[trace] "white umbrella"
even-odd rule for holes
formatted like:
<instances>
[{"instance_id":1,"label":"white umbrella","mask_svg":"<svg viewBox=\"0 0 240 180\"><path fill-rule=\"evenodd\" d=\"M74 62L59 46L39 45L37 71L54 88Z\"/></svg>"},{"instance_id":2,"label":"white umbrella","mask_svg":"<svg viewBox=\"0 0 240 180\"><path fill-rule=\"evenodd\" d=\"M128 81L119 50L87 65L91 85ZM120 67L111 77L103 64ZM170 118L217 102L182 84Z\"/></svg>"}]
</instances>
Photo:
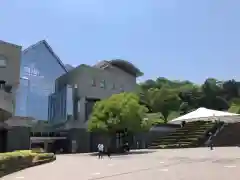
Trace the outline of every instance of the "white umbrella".
<instances>
[{"instance_id":1,"label":"white umbrella","mask_svg":"<svg viewBox=\"0 0 240 180\"><path fill-rule=\"evenodd\" d=\"M181 121L187 121L185 122L196 121L201 120L206 121L219 119L220 120L228 123L233 122L240 122L240 115L238 114L221 111L213 110L201 107L196 110L184 115L170 121L170 123L181 123ZM215 119L213 119L214 117Z\"/></svg>"}]
</instances>

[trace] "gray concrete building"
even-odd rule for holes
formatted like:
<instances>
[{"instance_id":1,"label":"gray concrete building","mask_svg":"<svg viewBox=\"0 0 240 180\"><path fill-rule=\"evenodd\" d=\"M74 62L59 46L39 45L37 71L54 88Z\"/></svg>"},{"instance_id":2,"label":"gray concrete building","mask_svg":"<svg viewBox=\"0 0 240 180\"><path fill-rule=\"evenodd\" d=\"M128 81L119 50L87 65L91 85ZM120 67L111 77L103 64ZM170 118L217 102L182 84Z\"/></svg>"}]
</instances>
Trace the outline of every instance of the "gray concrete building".
<instances>
[{"instance_id":1,"label":"gray concrete building","mask_svg":"<svg viewBox=\"0 0 240 180\"><path fill-rule=\"evenodd\" d=\"M113 60L111 61L102 61L94 66L89 66L84 64L80 65L57 79L56 82L55 93L52 94L49 101L50 105L49 114L49 122L54 125L62 123L58 130L68 130L69 134L69 138L75 147L77 152L88 152L93 150L96 142L92 136L92 134L87 132L87 123L93 107L96 101L110 97L111 95L123 92L135 92L137 87L136 78L142 74L139 69L129 62L122 60Z\"/></svg>"},{"instance_id":2,"label":"gray concrete building","mask_svg":"<svg viewBox=\"0 0 240 180\"><path fill-rule=\"evenodd\" d=\"M82 64L76 67L66 68L59 58L53 51L47 42L43 40L21 51L21 47L16 45L0 41L0 129L0 152L22 149L28 149L34 147L42 147L49 151L63 148L65 152L85 152L94 151L101 135L87 132L87 128L88 120L93 108L95 102L121 92L135 92L137 85L136 80L138 76L142 75L139 69L129 62L121 60L102 61L93 66Z\"/></svg>"},{"instance_id":3,"label":"gray concrete building","mask_svg":"<svg viewBox=\"0 0 240 180\"><path fill-rule=\"evenodd\" d=\"M0 41L0 121L2 121L6 119L12 115L14 111L15 103L15 93L18 87L19 82L20 70L20 68L21 46L19 46L2 41Z\"/></svg>"},{"instance_id":4,"label":"gray concrete building","mask_svg":"<svg viewBox=\"0 0 240 180\"><path fill-rule=\"evenodd\" d=\"M0 41L0 152L3 152L7 150L7 140L8 142L7 136L8 132L6 129L4 122L8 119L13 116L15 108L15 103L16 91L18 87L19 83L20 71L21 46L2 41Z\"/></svg>"},{"instance_id":5,"label":"gray concrete building","mask_svg":"<svg viewBox=\"0 0 240 180\"><path fill-rule=\"evenodd\" d=\"M49 121L53 123L53 124L66 121L67 120L78 120L84 126L87 120L91 110L92 102L109 97L113 94L124 92L135 92L137 84L135 79L142 73L130 63L122 60L114 60L112 61L103 61L98 64L94 66L89 66L84 64L80 65L67 73L58 78L56 81L55 93L51 94L50 103L51 104ZM61 100L64 99L65 101Z\"/></svg>"}]
</instances>

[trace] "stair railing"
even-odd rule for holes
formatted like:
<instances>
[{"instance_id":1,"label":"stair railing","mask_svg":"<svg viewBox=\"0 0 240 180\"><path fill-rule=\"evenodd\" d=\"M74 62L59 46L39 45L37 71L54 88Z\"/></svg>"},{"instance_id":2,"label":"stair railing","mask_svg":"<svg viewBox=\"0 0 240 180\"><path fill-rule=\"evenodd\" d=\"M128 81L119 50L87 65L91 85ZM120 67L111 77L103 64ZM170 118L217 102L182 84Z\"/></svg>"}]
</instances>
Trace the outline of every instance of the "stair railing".
<instances>
[{"instance_id":1,"label":"stair railing","mask_svg":"<svg viewBox=\"0 0 240 180\"><path fill-rule=\"evenodd\" d=\"M218 128L214 134L210 136L209 137L204 144L206 145L210 145L209 144L211 141L213 137L217 136L218 133L221 132L225 125L225 123L223 123L220 128Z\"/></svg>"}]
</instances>

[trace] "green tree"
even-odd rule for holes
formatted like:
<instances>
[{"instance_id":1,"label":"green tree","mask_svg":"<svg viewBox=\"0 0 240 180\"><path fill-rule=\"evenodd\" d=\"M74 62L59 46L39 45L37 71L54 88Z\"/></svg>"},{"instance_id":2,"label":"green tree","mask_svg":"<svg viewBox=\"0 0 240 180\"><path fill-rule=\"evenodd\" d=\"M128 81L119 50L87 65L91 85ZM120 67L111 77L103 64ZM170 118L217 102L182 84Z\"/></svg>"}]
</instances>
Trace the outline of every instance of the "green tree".
<instances>
[{"instance_id":1,"label":"green tree","mask_svg":"<svg viewBox=\"0 0 240 180\"><path fill-rule=\"evenodd\" d=\"M133 133L144 129L146 124L144 120L146 116L147 108L144 106L139 104L139 100L138 96L132 93L122 93L120 94L116 94L107 99L97 102L94 107L88 125L88 130L93 132L100 131L110 133L114 133L126 130Z\"/></svg>"},{"instance_id":2,"label":"green tree","mask_svg":"<svg viewBox=\"0 0 240 180\"><path fill-rule=\"evenodd\" d=\"M231 110L236 109L236 105L240 107L240 82L235 80L219 81L214 78L210 78L206 79L202 85L197 85L189 81L170 80L164 77L160 77L155 80L150 79L140 84L141 93L140 98L149 105L152 112L161 112L165 118L169 116L169 112L174 111L178 113L185 114L191 111L200 107L205 107L210 109L221 110ZM177 108L179 104L179 108L177 111ZM171 119L170 117L166 119Z\"/></svg>"},{"instance_id":3,"label":"green tree","mask_svg":"<svg viewBox=\"0 0 240 180\"><path fill-rule=\"evenodd\" d=\"M220 84L216 79L212 78L208 78L202 86L202 90L204 94L200 101L199 105L210 109L223 110L225 110L229 108L228 102L226 100L222 95L222 81Z\"/></svg>"},{"instance_id":4,"label":"green tree","mask_svg":"<svg viewBox=\"0 0 240 180\"><path fill-rule=\"evenodd\" d=\"M229 101L230 100L234 98L238 97L240 90L239 92L240 87L240 83L235 81L236 80L229 80L227 81L222 84L223 92L224 94L222 95L226 98L225 99Z\"/></svg>"},{"instance_id":5,"label":"green tree","mask_svg":"<svg viewBox=\"0 0 240 180\"><path fill-rule=\"evenodd\" d=\"M148 91L148 95L149 103L151 107L153 112L161 112L161 113L163 116L165 123L167 122L169 114L173 111L177 111L178 110L181 103L180 99L177 94L173 91L169 90L166 88L157 89L155 88L156 89L151 89Z\"/></svg>"},{"instance_id":6,"label":"green tree","mask_svg":"<svg viewBox=\"0 0 240 180\"><path fill-rule=\"evenodd\" d=\"M235 113L239 114L240 112L240 99L238 98L234 98L229 102L230 106L228 110L228 112Z\"/></svg>"},{"instance_id":7,"label":"green tree","mask_svg":"<svg viewBox=\"0 0 240 180\"><path fill-rule=\"evenodd\" d=\"M201 106L200 105L199 103L203 96L203 94L200 88L198 87L190 87L187 89L185 89L179 92L179 96L182 102L180 106L180 110L181 114L185 114L194 109L196 109Z\"/></svg>"}]
</instances>

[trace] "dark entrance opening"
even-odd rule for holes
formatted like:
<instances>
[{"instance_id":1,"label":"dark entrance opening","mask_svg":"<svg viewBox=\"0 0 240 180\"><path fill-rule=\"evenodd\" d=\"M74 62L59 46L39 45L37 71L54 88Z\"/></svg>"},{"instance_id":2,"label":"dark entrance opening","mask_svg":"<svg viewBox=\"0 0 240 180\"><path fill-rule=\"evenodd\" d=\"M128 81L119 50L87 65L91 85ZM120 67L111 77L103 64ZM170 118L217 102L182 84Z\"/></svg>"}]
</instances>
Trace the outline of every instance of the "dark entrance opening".
<instances>
[{"instance_id":1,"label":"dark entrance opening","mask_svg":"<svg viewBox=\"0 0 240 180\"><path fill-rule=\"evenodd\" d=\"M52 152L57 153L65 153L63 154L67 153L70 153L71 151L69 147L70 143L69 140L65 139L58 139L60 140L55 140L54 144L53 145Z\"/></svg>"},{"instance_id":2,"label":"dark entrance opening","mask_svg":"<svg viewBox=\"0 0 240 180\"><path fill-rule=\"evenodd\" d=\"M44 143L42 142L38 143L32 143L31 145L31 149L36 149L40 148L44 149Z\"/></svg>"},{"instance_id":3,"label":"dark entrance opening","mask_svg":"<svg viewBox=\"0 0 240 180\"><path fill-rule=\"evenodd\" d=\"M0 152L6 152L7 150L7 131L8 133L7 129L0 129Z\"/></svg>"}]
</instances>

